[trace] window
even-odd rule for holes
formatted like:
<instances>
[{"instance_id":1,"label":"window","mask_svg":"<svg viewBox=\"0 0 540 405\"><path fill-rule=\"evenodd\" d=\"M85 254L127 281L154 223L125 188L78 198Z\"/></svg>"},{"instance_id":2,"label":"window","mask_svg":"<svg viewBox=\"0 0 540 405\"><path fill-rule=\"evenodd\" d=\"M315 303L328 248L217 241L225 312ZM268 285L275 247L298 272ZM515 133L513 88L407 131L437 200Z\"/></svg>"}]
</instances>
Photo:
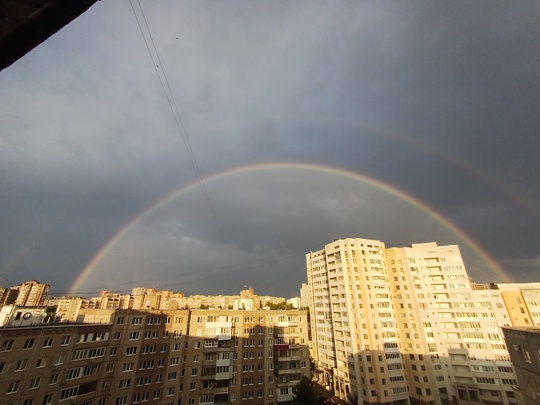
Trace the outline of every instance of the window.
<instances>
[{"instance_id":1,"label":"window","mask_svg":"<svg viewBox=\"0 0 540 405\"><path fill-rule=\"evenodd\" d=\"M1 351L11 351L13 347L14 341L12 340L7 340L3 342Z\"/></svg>"},{"instance_id":2,"label":"window","mask_svg":"<svg viewBox=\"0 0 540 405\"><path fill-rule=\"evenodd\" d=\"M47 358L48 357L41 357L37 359L36 364L36 368L46 367L44 366L46 366Z\"/></svg>"},{"instance_id":3,"label":"window","mask_svg":"<svg viewBox=\"0 0 540 405\"><path fill-rule=\"evenodd\" d=\"M27 363L27 359L22 359L18 361L16 365L15 371L22 371L26 369Z\"/></svg>"},{"instance_id":4,"label":"window","mask_svg":"<svg viewBox=\"0 0 540 405\"><path fill-rule=\"evenodd\" d=\"M208 394L204 395L201 395L199 401L200 404L203 404L208 403L213 404L214 402L214 395L212 394Z\"/></svg>"},{"instance_id":5,"label":"window","mask_svg":"<svg viewBox=\"0 0 540 405\"><path fill-rule=\"evenodd\" d=\"M61 343L62 347L63 346L69 345L71 338L69 335L65 335L67 336L63 336Z\"/></svg>"},{"instance_id":6,"label":"window","mask_svg":"<svg viewBox=\"0 0 540 405\"><path fill-rule=\"evenodd\" d=\"M43 400L42 405L52 405L53 403L54 394L48 394L44 396Z\"/></svg>"},{"instance_id":7,"label":"window","mask_svg":"<svg viewBox=\"0 0 540 405\"><path fill-rule=\"evenodd\" d=\"M122 379L124 380L120 380L119 384L119 388L122 389L129 388L131 384L131 379Z\"/></svg>"},{"instance_id":8,"label":"window","mask_svg":"<svg viewBox=\"0 0 540 405\"><path fill-rule=\"evenodd\" d=\"M132 325L142 325L142 317L134 317L132 320Z\"/></svg>"},{"instance_id":9,"label":"window","mask_svg":"<svg viewBox=\"0 0 540 405\"><path fill-rule=\"evenodd\" d=\"M20 380L16 380L18 381L14 381L10 384L7 392L8 394L17 392L19 388L20 384Z\"/></svg>"},{"instance_id":10,"label":"window","mask_svg":"<svg viewBox=\"0 0 540 405\"><path fill-rule=\"evenodd\" d=\"M121 396L123 397L118 397L115 402L115 405L127 405L128 401L128 397L126 396Z\"/></svg>"},{"instance_id":11,"label":"window","mask_svg":"<svg viewBox=\"0 0 540 405\"><path fill-rule=\"evenodd\" d=\"M23 349L29 349L33 348L35 341L35 339L33 338L29 338L28 340L27 338L24 344Z\"/></svg>"},{"instance_id":12,"label":"window","mask_svg":"<svg viewBox=\"0 0 540 405\"><path fill-rule=\"evenodd\" d=\"M192 368L192 370L191 375L193 376L197 376L198 374L198 369L196 368Z\"/></svg>"},{"instance_id":13,"label":"window","mask_svg":"<svg viewBox=\"0 0 540 405\"><path fill-rule=\"evenodd\" d=\"M67 388L61 390L60 395L60 400L63 400L69 398L76 397L78 393L79 387L80 386L76 386Z\"/></svg>"},{"instance_id":14,"label":"window","mask_svg":"<svg viewBox=\"0 0 540 405\"><path fill-rule=\"evenodd\" d=\"M50 378L49 379L49 383L50 385L57 384L58 382L59 377L59 373L54 373L56 374L51 374Z\"/></svg>"},{"instance_id":15,"label":"window","mask_svg":"<svg viewBox=\"0 0 540 405\"><path fill-rule=\"evenodd\" d=\"M137 353L137 347L135 346L131 347L127 347L126 350L126 355L136 355Z\"/></svg>"},{"instance_id":16,"label":"window","mask_svg":"<svg viewBox=\"0 0 540 405\"><path fill-rule=\"evenodd\" d=\"M31 379L29 389L35 389L39 387L41 381L41 377L36 377Z\"/></svg>"},{"instance_id":17,"label":"window","mask_svg":"<svg viewBox=\"0 0 540 405\"><path fill-rule=\"evenodd\" d=\"M48 348L53 346L54 339L52 338L45 338L43 344L43 348Z\"/></svg>"},{"instance_id":18,"label":"window","mask_svg":"<svg viewBox=\"0 0 540 405\"><path fill-rule=\"evenodd\" d=\"M74 368L67 370L66 376L66 380L75 379L80 377L82 368L80 367L78 368Z\"/></svg>"}]
</instances>

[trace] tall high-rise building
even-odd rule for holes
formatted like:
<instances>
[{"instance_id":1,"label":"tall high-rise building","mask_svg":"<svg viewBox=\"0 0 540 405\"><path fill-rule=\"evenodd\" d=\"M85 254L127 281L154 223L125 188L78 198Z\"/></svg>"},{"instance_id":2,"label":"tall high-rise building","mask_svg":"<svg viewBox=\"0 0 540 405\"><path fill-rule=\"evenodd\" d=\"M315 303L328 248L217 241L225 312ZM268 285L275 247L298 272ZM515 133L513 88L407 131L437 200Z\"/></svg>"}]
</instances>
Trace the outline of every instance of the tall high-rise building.
<instances>
[{"instance_id":1,"label":"tall high-rise building","mask_svg":"<svg viewBox=\"0 0 540 405\"><path fill-rule=\"evenodd\" d=\"M335 240L318 251L307 254L307 278L312 290L311 299L313 353L323 375L323 381L334 389L337 395L354 403L385 404L400 404L404 403L441 405L485 403L510 404L515 403L512 386L516 380L500 327L512 324L500 290L491 289L472 289L458 246L439 246L435 243L414 244L409 247L387 249L381 241L355 238Z\"/></svg>"},{"instance_id":2,"label":"tall high-rise building","mask_svg":"<svg viewBox=\"0 0 540 405\"><path fill-rule=\"evenodd\" d=\"M326 245L323 249L307 254L307 271L308 283L311 287L311 307L312 349L322 375L323 384L332 386L338 396L356 403L372 403L407 404L409 397L403 359L400 353L396 321L384 257L385 245L380 241L364 239L340 239Z\"/></svg>"}]
</instances>

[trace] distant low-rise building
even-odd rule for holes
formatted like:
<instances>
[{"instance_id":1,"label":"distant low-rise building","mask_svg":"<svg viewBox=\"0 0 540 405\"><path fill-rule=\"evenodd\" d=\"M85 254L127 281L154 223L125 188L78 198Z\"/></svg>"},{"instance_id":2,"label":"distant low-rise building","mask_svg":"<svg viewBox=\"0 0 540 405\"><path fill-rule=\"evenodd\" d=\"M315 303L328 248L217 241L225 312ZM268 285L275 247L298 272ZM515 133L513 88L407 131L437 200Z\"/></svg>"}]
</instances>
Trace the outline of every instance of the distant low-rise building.
<instances>
[{"instance_id":1,"label":"distant low-rise building","mask_svg":"<svg viewBox=\"0 0 540 405\"><path fill-rule=\"evenodd\" d=\"M301 308L309 308L310 306L311 289L310 285L306 283L302 283L300 291L300 294Z\"/></svg>"}]
</instances>

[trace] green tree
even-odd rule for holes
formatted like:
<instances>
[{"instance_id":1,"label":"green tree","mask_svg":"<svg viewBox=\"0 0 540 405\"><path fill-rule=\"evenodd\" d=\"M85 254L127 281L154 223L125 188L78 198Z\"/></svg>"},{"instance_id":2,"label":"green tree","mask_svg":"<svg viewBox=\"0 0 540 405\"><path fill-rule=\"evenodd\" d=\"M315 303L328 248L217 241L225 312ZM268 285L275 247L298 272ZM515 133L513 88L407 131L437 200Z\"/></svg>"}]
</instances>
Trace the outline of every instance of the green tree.
<instances>
[{"instance_id":1,"label":"green tree","mask_svg":"<svg viewBox=\"0 0 540 405\"><path fill-rule=\"evenodd\" d=\"M318 370L317 363L313 357L311 356L309 357L310 367L310 373L312 380L316 375L316 378L317 382L319 378L318 373L319 375Z\"/></svg>"},{"instance_id":2,"label":"green tree","mask_svg":"<svg viewBox=\"0 0 540 405\"><path fill-rule=\"evenodd\" d=\"M306 405L321 404L321 402L317 396L310 378L304 376L299 383L296 388L296 394L294 395L293 404L302 405Z\"/></svg>"}]
</instances>

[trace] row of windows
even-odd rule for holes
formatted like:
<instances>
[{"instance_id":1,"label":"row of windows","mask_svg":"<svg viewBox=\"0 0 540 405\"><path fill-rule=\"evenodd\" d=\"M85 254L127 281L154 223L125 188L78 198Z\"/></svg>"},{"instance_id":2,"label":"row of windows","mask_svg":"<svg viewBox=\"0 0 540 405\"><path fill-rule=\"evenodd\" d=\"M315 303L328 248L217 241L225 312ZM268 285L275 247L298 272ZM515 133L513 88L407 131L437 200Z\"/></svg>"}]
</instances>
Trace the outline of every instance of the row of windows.
<instances>
[{"instance_id":1,"label":"row of windows","mask_svg":"<svg viewBox=\"0 0 540 405\"><path fill-rule=\"evenodd\" d=\"M3 341L0 351L12 351L14 344L14 340L8 339ZM34 348L36 340L35 338L29 338L24 341L23 350L26 350ZM44 339L42 347L45 348L52 347L54 342L54 338L49 337ZM67 335L62 337L61 344L63 346L69 345L71 337Z\"/></svg>"}]
</instances>

